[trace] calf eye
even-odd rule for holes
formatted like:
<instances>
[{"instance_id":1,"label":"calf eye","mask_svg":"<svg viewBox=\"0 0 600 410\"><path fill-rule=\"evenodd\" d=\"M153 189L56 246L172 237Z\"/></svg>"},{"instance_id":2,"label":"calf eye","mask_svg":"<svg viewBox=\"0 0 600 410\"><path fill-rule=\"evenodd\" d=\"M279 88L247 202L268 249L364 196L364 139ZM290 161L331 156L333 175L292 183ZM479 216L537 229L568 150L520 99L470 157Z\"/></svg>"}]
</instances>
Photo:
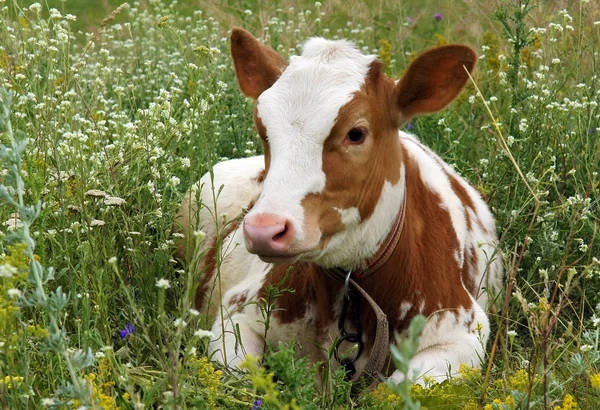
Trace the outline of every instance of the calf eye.
<instances>
[{"instance_id":1,"label":"calf eye","mask_svg":"<svg viewBox=\"0 0 600 410\"><path fill-rule=\"evenodd\" d=\"M365 133L362 129L358 128L352 128L348 133L346 137L347 141L353 144L358 144L362 143L365 139L366 134Z\"/></svg>"}]
</instances>

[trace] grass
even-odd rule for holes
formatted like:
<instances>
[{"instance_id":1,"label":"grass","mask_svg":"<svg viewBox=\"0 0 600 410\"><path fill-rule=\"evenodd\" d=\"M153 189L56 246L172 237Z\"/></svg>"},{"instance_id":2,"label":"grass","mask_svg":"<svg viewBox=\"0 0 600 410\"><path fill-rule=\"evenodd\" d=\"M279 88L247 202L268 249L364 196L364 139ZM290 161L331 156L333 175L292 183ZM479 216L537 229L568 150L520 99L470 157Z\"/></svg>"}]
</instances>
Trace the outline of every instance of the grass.
<instances>
[{"instance_id":1,"label":"grass","mask_svg":"<svg viewBox=\"0 0 600 410\"><path fill-rule=\"evenodd\" d=\"M431 1L400 3L347 1L315 2L266 2L132 2L100 30L100 26L120 2L50 2L30 7L31 2L0 1L0 86L13 92L11 106L3 94L2 106L11 111L1 120L0 184L8 189L0 204L0 401L5 408L135 408L159 406L170 408L346 408L353 405L372 409L398 408L409 402L384 384L356 398L337 373L328 378L329 390L318 390L312 382L316 369L294 354L293 346L283 346L265 357L269 370L249 360L247 374L238 378L206 357L208 320L193 309L192 298L200 271L172 259L177 235L172 229L174 216L185 191L215 163L223 159L258 154L261 149L252 124L251 105L238 91L228 51L227 32L234 24L249 28L285 56L298 53L301 42L311 35L349 38L365 51L379 54L388 75L399 76L418 52L449 41L470 44L481 54L474 80L482 93L480 97L472 84L447 111L412 121L410 128L483 193L496 215L507 274L507 292L503 310L491 318L494 331L483 370L461 369L462 379L410 390L413 400L430 409L595 408L600 396L600 272L599 205L600 123L598 73L600 30L600 6L593 2L509 2Z\"/></svg>"}]
</instances>

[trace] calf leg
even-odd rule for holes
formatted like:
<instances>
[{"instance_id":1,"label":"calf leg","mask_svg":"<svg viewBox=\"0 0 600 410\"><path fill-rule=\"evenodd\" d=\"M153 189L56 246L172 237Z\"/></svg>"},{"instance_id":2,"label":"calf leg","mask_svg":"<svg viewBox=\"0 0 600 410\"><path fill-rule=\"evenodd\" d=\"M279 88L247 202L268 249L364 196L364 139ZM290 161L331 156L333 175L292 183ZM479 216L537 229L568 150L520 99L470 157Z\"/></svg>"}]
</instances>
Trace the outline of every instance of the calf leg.
<instances>
[{"instance_id":1,"label":"calf leg","mask_svg":"<svg viewBox=\"0 0 600 410\"><path fill-rule=\"evenodd\" d=\"M175 220L186 239L178 244L178 256L182 258L191 257L190 253L193 249L193 232L201 229L206 235L200 250L202 252L211 246L218 233L217 220L220 227L240 216L243 208L256 200L260 194L262 187L262 174L264 170L264 156L249 157L222 162L213 167L212 179L210 173L206 173L199 182L195 184L185 196ZM223 214L226 218L220 218Z\"/></svg>"},{"instance_id":2,"label":"calf leg","mask_svg":"<svg viewBox=\"0 0 600 410\"><path fill-rule=\"evenodd\" d=\"M473 305L471 309L445 310L432 314L428 319L419 340L419 349L417 353L412 359L409 365L408 377L416 383L424 385L424 377L431 377L438 383L457 375L461 364L465 364L478 369L485 354L484 350L489 336L489 321L481 307L473 299ZM404 374L396 370L389 379L397 384L405 379Z\"/></svg>"},{"instance_id":3,"label":"calf leg","mask_svg":"<svg viewBox=\"0 0 600 410\"><path fill-rule=\"evenodd\" d=\"M215 287L215 281L219 278L219 293L223 294L242 279L247 274L247 266L239 263L239 259L250 256L245 249L242 236L231 222L242 215L244 207L250 206L259 196L262 188L262 178L264 171L264 158L259 156L222 162L214 166L212 175L207 173L201 179L186 195L178 212L177 223L186 238L178 243L178 255L181 259L198 260L197 272L203 272L196 296L197 308L209 313L210 318L214 320L220 301L209 295ZM194 231L204 231L205 237L196 250L196 255L191 254L194 250ZM226 235L221 248L217 249L217 235ZM220 254L220 266L215 266L217 250ZM206 253L205 258L200 257ZM220 275L216 273L218 268Z\"/></svg>"}]
</instances>

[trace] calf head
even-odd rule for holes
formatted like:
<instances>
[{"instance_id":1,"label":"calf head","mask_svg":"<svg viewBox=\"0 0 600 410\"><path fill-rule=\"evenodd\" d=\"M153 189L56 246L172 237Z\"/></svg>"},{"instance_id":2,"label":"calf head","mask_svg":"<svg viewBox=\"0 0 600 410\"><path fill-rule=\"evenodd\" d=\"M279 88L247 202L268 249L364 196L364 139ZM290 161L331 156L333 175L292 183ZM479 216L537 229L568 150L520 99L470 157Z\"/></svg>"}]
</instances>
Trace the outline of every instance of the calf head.
<instances>
[{"instance_id":1,"label":"calf head","mask_svg":"<svg viewBox=\"0 0 600 410\"><path fill-rule=\"evenodd\" d=\"M313 38L305 42L301 56L291 58L289 64L273 50L242 29L234 29L231 38L231 51L240 88L245 95L256 100L254 120L264 148L266 172L262 193L244 220L244 233L247 249L267 262L311 261L327 267L357 268L375 252L388 233L404 199L405 183L402 148L399 140L398 127L415 115L438 111L451 102L463 88L476 62L476 53L466 46L452 45L435 48L418 57L399 81L394 81L381 72L381 64L374 55L363 55L352 43Z\"/></svg>"}]
</instances>

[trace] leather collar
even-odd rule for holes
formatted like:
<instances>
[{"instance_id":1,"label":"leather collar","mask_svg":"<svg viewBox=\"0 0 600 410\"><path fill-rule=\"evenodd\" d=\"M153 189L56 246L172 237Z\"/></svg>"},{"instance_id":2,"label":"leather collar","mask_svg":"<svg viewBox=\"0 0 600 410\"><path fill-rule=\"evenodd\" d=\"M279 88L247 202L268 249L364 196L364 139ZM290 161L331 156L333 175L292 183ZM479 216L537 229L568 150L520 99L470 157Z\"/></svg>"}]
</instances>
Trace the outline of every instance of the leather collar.
<instances>
[{"instance_id":1,"label":"leather collar","mask_svg":"<svg viewBox=\"0 0 600 410\"><path fill-rule=\"evenodd\" d=\"M353 271L351 277L355 280L361 280L375 272L387 261L395 249L399 241L404 226L406 205L406 192L402 205L395 219L393 227L386 237L382 245L378 250L366 263L365 267ZM333 268L331 269L323 268L330 276L335 278L342 282L347 275L347 271L340 268Z\"/></svg>"}]
</instances>

